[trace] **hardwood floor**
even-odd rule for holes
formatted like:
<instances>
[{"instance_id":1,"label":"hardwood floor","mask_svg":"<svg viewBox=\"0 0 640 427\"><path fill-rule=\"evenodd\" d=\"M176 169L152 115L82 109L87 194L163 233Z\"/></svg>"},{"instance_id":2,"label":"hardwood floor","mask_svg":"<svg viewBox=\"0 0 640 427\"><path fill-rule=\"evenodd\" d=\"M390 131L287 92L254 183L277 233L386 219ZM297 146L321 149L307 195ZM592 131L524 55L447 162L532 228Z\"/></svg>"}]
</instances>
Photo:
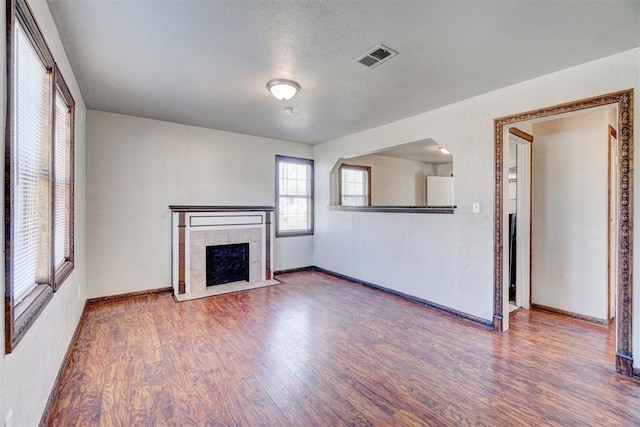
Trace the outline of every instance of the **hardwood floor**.
<instances>
[{"instance_id":1,"label":"hardwood floor","mask_svg":"<svg viewBox=\"0 0 640 427\"><path fill-rule=\"evenodd\" d=\"M511 331L500 335L486 327L377 291L316 272L302 272L279 276L282 285L175 304L170 293L136 297L126 300L89 305L72 353L73 360L63 377L47 425L56 426L212 425L231 426L450 425L599 425L640 425L640 383L614 372L614 329L548 313L521 310L511 316Z\"/></svg>"}]
</instances>

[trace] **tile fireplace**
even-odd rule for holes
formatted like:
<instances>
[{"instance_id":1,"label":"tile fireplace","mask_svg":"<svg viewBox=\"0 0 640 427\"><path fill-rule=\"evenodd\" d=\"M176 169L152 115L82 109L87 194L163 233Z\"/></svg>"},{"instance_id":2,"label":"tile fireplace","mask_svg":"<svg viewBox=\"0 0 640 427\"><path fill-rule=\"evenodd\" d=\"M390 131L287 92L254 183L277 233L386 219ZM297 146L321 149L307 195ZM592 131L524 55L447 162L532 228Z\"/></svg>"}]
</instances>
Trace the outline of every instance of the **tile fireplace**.
<instances>
[{"instance_id":1,"label":"tile fireplace","mask_svg":"<svg viewBox=\"0 0 640 427\"><path fill-rule=\"evenodd\" d=\"M172 286L177 300L184 300L207 295L212 288L222 288L232 281L233 291L272 284L272 233L271 214L275 208L266 206L192 206L170 205L172 234Z\"/></svg>"}]
</instances>

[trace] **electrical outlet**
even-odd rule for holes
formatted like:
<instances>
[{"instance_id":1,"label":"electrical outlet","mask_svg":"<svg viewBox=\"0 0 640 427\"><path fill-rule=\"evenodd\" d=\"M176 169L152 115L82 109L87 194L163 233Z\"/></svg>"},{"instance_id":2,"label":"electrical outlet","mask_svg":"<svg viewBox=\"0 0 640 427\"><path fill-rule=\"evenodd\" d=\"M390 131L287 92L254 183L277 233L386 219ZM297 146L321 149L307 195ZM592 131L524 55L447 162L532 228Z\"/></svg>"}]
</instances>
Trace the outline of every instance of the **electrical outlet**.
<instances>
[{"instance_id":1,"label":"electrical outlet","mask_svg":"<svg viewBox=\"0 0 640 427\"><path fill-rule=\"evenodd\" d=\"M476 214L480 213L480 203L478 202L474 202L472 205L472 211L475 215Z\"/></svg>"},{"instance_id":2,"label":"electrical outlet","mask_svg":"<svg viewBox=\"0 0 640 427\"><path fill-rule=\"evenodd\" d=\"M9 409L5 419L4 426L5 427L13 427L13 410L11 409Z\"/></svg>"}]
</instances>

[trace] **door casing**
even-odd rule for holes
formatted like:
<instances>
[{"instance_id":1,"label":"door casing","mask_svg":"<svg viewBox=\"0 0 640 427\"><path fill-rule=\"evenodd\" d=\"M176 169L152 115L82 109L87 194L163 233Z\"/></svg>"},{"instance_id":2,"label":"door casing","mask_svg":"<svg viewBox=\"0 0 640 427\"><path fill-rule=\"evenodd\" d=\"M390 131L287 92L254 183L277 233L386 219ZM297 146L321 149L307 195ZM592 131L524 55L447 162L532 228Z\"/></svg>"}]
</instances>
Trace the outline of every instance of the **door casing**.
<instances>
[{"instance_id":1,"label":"door casing","mask_svg":"<svg viewBox=\"0 0 640 427\"><path fill-rule=\"evenodd\" d=\"M508 328L508 298L504 298L504 285L507 272L505 265L505 240L504 236L508 236L507 225L504 219L504 208L508 175L505 171L504 156L505 149L504 136L505 127L517 123L594 108L612 105L616 105L618 113L618 167L617 198L616 202L618 219L617 224L616 267L616 371L628 376L633 376L632 335L632 302L633 226L633 89L617 92L494 119L494 171L495 175L494 206L494 288L493 329L502 332Z\"/></svg>"}]
</instances>

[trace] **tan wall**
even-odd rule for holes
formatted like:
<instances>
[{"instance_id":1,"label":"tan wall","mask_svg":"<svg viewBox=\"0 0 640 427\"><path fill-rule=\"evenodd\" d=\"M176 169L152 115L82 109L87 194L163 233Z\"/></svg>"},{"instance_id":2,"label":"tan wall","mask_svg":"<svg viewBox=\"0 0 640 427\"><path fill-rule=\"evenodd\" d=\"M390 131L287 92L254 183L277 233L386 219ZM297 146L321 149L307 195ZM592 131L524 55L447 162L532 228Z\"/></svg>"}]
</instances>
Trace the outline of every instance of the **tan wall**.
<instances>
[{"instance_id":1,"label":"tan wall","mask_svg":"<svg viewBox=\"0 0 640 427\"><path fill-rule=\"evenodd\" d=\"M608 111L599 111L567 118L540 123L533 126L534 143L533 148L532 287L532 303L539 304L602 319L607 319L608 309L607 245L608 209Z\"/></svg>"}]
</instances>

